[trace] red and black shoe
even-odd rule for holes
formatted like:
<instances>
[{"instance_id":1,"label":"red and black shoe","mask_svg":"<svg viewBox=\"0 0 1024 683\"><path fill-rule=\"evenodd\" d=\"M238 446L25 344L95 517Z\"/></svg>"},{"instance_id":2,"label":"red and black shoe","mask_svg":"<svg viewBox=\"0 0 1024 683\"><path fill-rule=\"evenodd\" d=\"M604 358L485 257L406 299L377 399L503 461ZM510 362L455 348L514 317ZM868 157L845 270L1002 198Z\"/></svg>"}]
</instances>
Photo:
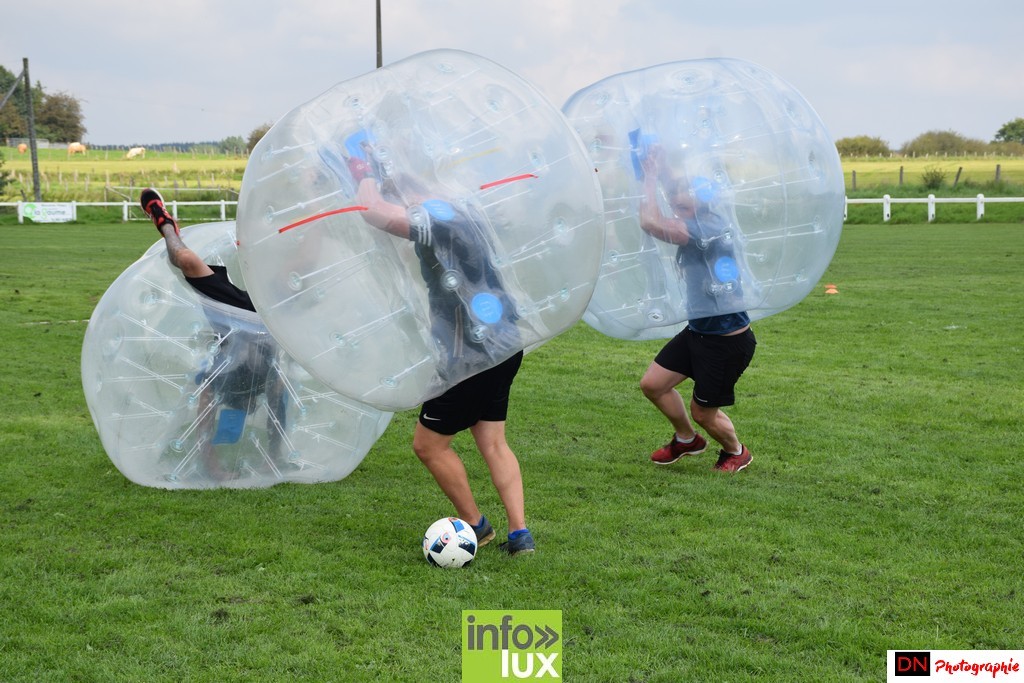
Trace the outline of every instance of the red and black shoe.
<instances>
[{"instance_id":1,"label":"red and black shoe","mask_svg":"<svg viewBox=\"0 0 1024 683\"><path fill-rule=\"evenodd\" d=\"M158 231L163 235L162 229L164 225L169 224L174 228L176 234L180 234L180 230L176 220L168 213L165 207L163 199L159 192L151 188L144 189L140 196L140 204L143 210L152 220Z\"/></svg>"},{"instance_id":2,"label":"red and black shoe","mask_svg":"<svg viewBox=\"0 0 1024 683\"><path fill-rule=\"evenodd\" d=\"M707 441L699 434L695 434L694 439L688 443L681 442L673 436L672 440L667 444L652 453L650 458L652 462L658 465L666 465L674 463L684 456L691 456L703 453L707 446Z\"/></svg>"},{"instance_id":3,"label":"red and black shoe","mask_svg":"<svg viewBox=\"0 0 1024 683\"><path fill-rule=\"evenodd\" d=\"M726 472L734 473L744 469L752 462L752 455L746 446L741 445L741 452L738 454L728 454L724 450L720 450L718 460L714 466L714 469Z\"/></svg>"}]
</instances>

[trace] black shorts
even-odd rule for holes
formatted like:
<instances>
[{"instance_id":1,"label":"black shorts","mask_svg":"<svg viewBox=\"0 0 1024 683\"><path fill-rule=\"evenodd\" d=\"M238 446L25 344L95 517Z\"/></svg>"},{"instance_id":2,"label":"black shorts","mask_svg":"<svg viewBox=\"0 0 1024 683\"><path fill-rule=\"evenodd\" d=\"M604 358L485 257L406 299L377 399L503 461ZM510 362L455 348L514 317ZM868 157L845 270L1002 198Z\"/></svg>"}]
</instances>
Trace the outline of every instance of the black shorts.
<instances>
[{"instance_id":1,"label":"black shorts","mask_svg":"<svg viewBox=\"0 0 1024 683\"><path fill-rule=\"evenodd\" d=\"M756 346L756 339L751 328L740 334L730 336L708 335L695 332L687 327L665 345L655 358L656 363L666 369L694 379L693 400L700 405L707 407L719 407L733 405L735 401L734 386L753 358Z\"/></svg>"},{"instance_id":2,"label":"black shorts","mask_svg":"<svg viewBox=\"0 0 1024 683\"><path fill-rule=\"evenodd\" d=\"M450 436L471 427L480 421L502 422L506 420L511 386L523 360L523 352L521 351L500 364L464 380L437 397L429 400L422 405L418 421L425 427L437 433Z\"/></svg>"},{"instance_id":3,"label":"black shorts","mask_svg":"<svg viewBox=\"0 0 1024 683\"><path fill-rule=\"evenodd\" d=\"M198 278L186 278L187 282L198 291L213 300L235 307L255 312L256 310L247 292L237 287L229 280L226 267L212 264L210 268L215 272L211 275Z\"/></svg>"}]
</instances>

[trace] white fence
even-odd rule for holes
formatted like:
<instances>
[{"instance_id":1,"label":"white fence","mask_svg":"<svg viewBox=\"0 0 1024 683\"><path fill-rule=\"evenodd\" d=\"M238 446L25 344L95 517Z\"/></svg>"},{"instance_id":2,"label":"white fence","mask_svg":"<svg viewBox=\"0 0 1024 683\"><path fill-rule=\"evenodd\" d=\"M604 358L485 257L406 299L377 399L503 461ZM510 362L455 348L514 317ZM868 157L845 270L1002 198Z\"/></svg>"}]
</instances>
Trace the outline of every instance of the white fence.
<instances>
[{"instance_id":1,"label":"white fence","mask_svg":"<svg viewBox=\"0 0 1024 683\"><path fill-rule=\"evenodd\" d=\"M983 219L986 203L1017 203L1024 202L1024 197L989 197L979 194L972 198L938 198L933 195L923 198L892 198L889 194L879 198L845 198L844 219L847 218L849 204L881 204L883 221L888 222L891 217L891 208L893 204L926 204L928 222L935 221L937 204L976 204L976 219ZM205 206L219 206L220 221L227 221L227 206L237 206L238 202L225 200L213 201L174 201L166 202L173 216L177 219L179 207ZM125 200L120 202L69 202L72 220L77 220L77 208L86 206L95 207L121 207L122 221L127 222L131 220L130 207L139 208L136 203ZM26 207L34 204L33 202L0 202L0 207L17 207L18 223L24 223Z\"/></svg>"},{"instance_id":2,"label":"white fence","mask_svg":"<svg viewBox=\"0 0 1024 683\"><path fill-rule=\"evenodd\" d=\"M68 202L58 203L70 206L71 220L77 220L77 211L79 207L121 207L122 222L128 222L131 218L130 210L133 206L142 215L141 209L137 203L125 200L120 202ZM193 201L183 202L174 200L165 203L173 216L177 221L179 207L203 206L212 206L219 207L220 221L227 221L227 206L237 206L237 201L220 200L216 201ZM18 223L24 223L27 213L25 208L36 206L36 202L0 202L0 207L17 207ZM46 201L39 204L47 204Z\"/></svg>"},{"instance_id":3,"label":"white fence","mask_svg":"<svg viewBox=\"0 0 1024 683\"><path fill-rule=\"evenodd\" d=\"M1024 202L1024 198L1018 197L992 197L986 198L983 194L979 194L972 198L938 198L931 194L926 198L893 198L887 194L880 198L865 198L853 199L847 198L844 210L844 219L847 218L849 204L882 204L883 221L888 222L891 218L891 204L927 204L927 212L928 222L935 221L937 204L976 204L976 219L983 219L986 203L997 203Z\"/></svg>"}]
</instances>

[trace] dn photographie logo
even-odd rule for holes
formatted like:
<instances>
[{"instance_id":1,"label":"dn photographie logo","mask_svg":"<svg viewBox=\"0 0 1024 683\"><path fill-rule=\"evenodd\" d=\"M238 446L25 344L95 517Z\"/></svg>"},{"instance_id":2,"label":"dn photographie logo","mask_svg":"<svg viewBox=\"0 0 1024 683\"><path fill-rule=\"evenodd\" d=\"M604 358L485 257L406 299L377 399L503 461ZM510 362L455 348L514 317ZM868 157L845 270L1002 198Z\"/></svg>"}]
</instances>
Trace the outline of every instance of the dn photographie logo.
<instances>
[{"instance_id":1,"label":"dn photographie logo","mask_svg":"<svg viewBox=\"0 0 1024 683\"><path fill-rule=\"evenodd\" d=\"M1018 650L947 650L909 651L887 650L887 680L891 683L902 677L926 677L948 681L977 681L982 679L1011 682L1024 681L1024 672L1021 665L1024 651Z\"/></svg>"},{"instance_id":2,"label":"dn photographie logo","mask_svg":"<svg viewBox=\"0 0 1024 683\"><path fill-rule=\"evenodd\" d=\"M930 651L896 651L894 659L894 676L918 676L929 677L931 673L931 655Z\"/></svg>"},{"instance_id":3,"label":"dn photographie logo","mask_svg":"<svg viewBox=\"0 0 1024 683\"><path fill-rule=\"evenodd\" d=\"M560 610L463 610L462 615L462 683L488 683L522 679L561 680L562 627Z\"/></svg>"}]
</instances>

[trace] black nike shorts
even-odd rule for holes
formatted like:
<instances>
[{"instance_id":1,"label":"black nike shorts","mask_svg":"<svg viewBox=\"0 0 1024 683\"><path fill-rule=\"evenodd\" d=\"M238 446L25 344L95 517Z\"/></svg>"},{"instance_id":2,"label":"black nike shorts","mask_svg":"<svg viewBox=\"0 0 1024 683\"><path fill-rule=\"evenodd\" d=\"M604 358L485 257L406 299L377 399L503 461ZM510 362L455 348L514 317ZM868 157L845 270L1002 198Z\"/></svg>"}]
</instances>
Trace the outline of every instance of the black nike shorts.
<instances>
[{"instance_id":1,"label":"black nike shorts","mask_svg":"<svg viewBox=\"0 0 1024 683\"><path fill-rule=\"evenodd\" d=\"M753 358L756 346L756 339L751 328L740 334L729 336L700 334L687 327L666 344L654 359L656 363L666 369L692 378L694 382L693 399L697 404L707 407L720 407L733 405L735 401L734 389L738 380Z\"/></svg>"},{"instance_id":2,"label":"black nike shorts","mask_svg":"<svg viewBox=\"0 0 1024 683\"><path fill-rule=\"evenodd\" d=\"M523 355L522 350L500 364L464 380L437 397L429 400L422 405L419 417L420 424L434 432L450 436L469 428L481 421L501 422L506 420L512 383L522 363Z\"/></svg>"}]
</instances>

